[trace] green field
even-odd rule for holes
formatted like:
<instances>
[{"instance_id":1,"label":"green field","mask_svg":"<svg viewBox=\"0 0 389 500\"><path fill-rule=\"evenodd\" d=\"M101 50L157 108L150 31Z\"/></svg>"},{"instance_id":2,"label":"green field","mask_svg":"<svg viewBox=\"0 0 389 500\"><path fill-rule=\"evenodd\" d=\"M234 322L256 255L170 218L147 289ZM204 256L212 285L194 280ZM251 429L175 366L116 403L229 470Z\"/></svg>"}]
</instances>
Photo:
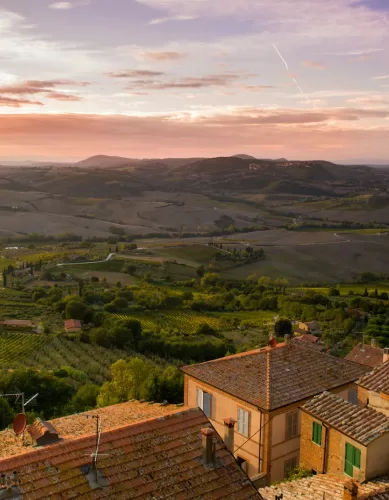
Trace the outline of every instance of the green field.
<instances>
[{"instance_id":1,"label":"green field","mask_svg":"<svg viewBox=\"0 0 389 500\"><path fill-rule=\"evenodd\" d=\"M219 318L189 311L165 311L161 312L152 311L145 313L115 314L116 317L123 319L134 319L140 321L142 325L142 329L154 331L157 327L163 330L176 330L185 334L195 334L198 328L201 324L206 323L216 330L221 330L222 324Z\"/></svg>"},{"instance_id":2,"label":"green field","mask_svg":"<svg viewBox=\"0 0 389 500\"><path fill-rule=\"evenodd\" d=\"M355 294L363 294L366 288L369 293L374 292L377 288L378 294L385 292L389 293L389 282L383 281L378 281L373 283L365 284L341 284L337 285L339 288L341 295L346 295L350 292L353 292ZM328 294L330 289L327 287L300 287L296 288L290 289L291 292L293 290L298 291L310 291L326 295Z\"/></svg>"},{"instance_id":3,"label":"green field","mask_svg":"<svg viewBox=\"0 0 389 500\"><path fill-rule=\"evenodd\" d=\"M21 362L24 363L26 357L33 352L37 352L53 340L54 336L49 335L18 333L0 333L0 363L3 368L8 367L17 362Z\"/></svg>"},{"instance_id":4,"label":"green field","mask_svg":"<svg viewBox=\"0 0 389 500\"><path fill-rule=\"evenodd\" d=\"M110 378L109 372L111 365L119 359L124 359L128 357L128 353L114 349L106 349L102 347L68 340L59 336L49 338L49 341L29 351L27 356L23 359L23 366L33 368L39 369L43 367L49 370L55 370L65 366L84 372L92 382L101 384Z\"/></svg>"},{"instance_id":5,"label":"green field","mask_svg":"<svg viewBox=\"0 0 389 500\"><path fill-rule=\"evenodd\" d=\"M168 257L173 258L177 258L198 263L199 264L207 264L213 257L218 250L216 248L205 245L178 246L166 247L158 251L158 254Z\"/></svg>"}]
</instances>

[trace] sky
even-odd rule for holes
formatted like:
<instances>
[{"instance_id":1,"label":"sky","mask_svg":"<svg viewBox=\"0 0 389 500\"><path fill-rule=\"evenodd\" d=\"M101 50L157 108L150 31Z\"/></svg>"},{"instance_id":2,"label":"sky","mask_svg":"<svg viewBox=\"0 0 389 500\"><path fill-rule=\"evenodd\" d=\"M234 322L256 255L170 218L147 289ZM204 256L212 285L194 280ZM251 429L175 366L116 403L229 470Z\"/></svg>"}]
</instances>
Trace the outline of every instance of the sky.
<instances>
[{"instance_id":1,"label":"sky","mask_svg":"<svg viewBox=\"0 0 389 500\"><path fill-rule=\"evenodd\" d=\"M66 1L44 0L0 0L0 160L45 160L74 161L99 154L138 158L224 156L243 153L261 158L322 159L343 163L362 162L389 164L389 0L78 0Z\"/></svg>"}]
</instances>

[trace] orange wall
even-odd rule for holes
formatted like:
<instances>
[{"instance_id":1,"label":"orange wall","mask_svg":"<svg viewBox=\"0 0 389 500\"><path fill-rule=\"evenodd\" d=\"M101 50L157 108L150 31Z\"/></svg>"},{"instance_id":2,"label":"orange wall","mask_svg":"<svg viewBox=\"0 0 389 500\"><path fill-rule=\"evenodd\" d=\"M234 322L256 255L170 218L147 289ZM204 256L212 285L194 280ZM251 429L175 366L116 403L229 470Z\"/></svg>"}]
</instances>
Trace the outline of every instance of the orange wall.
<instances>
[{"instance_id":1,"label":"orange wall","mask_svg":"<svg viewBox=\"0 0 389 500\"><path fill-rule=\"evenodd\" d=\"M261 472L267 472L267 484L284 479L285 461L296 457L298 465L300 458L300 443L301 411L297 408L304 404L308 399L267 414L263 414L254 406L226 393L195 379L185 375L184 390L184 403L190 407L197 407L197 387L212 395L211 422L220 436L224 439L224 418L232 417L236 422L238 418L238 408L243 408L250 412L249 435L254 437L247 442L248 438L238 434L238 424L235 425L235 456L239 456L248 462L247 473L251 479ZM298 437L289 440L286 439L286 414L292 410L298 410ZM347 400L348 396L348 390L357 387L352 383L332 391ZM260 438L261 426L263 434ZM236 451L242 445L240 449Z\"/></svg>"},{"instance_id":2,"label":"orange wall","mask_svg":"<svg viewBox=\"0 0 389 500\"><path fill-rule=\"evenodd\" d=\"M238 399L215 390L214 388L192 378L185 376L186 381L185 386L185 405L192 407L197 407L197 387L211 394L211 412L210 421L220 436L224 438L225 427L223 419L230 417L237 421L238 419L238 408L246 409L250 414L249 421L249 436L255 434L252 439L246 442L248 438L238 433L238 423L235 424L234 445L235 451L243 444L242 448L235 452L235 456L239 456L247 461L248 465L247 474L251 477L256 476L260 472L259 459L259 430L261 426L261 415L259 411L252 406Z\"/></svg>"}]
</instances>

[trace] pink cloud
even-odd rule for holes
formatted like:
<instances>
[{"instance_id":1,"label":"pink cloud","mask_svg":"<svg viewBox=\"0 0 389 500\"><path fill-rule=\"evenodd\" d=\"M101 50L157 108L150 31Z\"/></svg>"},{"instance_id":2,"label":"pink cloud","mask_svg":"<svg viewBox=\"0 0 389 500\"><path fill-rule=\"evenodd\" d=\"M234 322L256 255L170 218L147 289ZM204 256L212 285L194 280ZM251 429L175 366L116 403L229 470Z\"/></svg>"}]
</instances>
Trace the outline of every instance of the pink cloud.
<instances>
[{"instance_id":1,"label":"pink cloud","mask_svg":"<svg viewBox=\"0 0 389 500\"><path fill-rule=\"evenodd\" d=\"M352 110L338 109L315 112L247 109L233 114L210 117L203 116L195 120L190 114L177 117L173 115L157 116L111 116L70 114L66 115L32 114L0 116L0 156L20 156L20 150L31 156L50 156L54 158L85 157L100 153L124 156L141 157L151 156L155 157L174 156L233 155L237 150L261 156L277 156L277 147L289 158L315 158L319 152L321 157L329 159L380 157L385 158L387 149L388 128L364 129L362 124L350 129L328 125L327 120L342 120L357 123L359 119L389 116L389 111L379 110ZM323 149L323 143L332 147ZM338 152L336 145L343 145ZM306 129L310 133L300 133Z\"/></svg>"},{"instance_id":2,"label":"pink cloud","mask_svg":"<svg viewBox=\"0 0 389 500\"><path fill-rule=\"evenodd\" d=\"M28 105L36 105L43 106L43 103L36 101L32 101L27 99L19 98L12 98L1 96L0 97L0 106L6 107L10 107L19 108Z\"/></svg>"},{"instance_id":3,"label":"pink cloud","mask_svg":"<svg viewBox=\"0 0 389 500\"><path fill-rule=\"evenodd\" d=\"M323 64L316 62L308 60L307 61L303 61L303 63L302 64L308 67L310 67L316 69L322 70L327 69L327 66Z\"/></svg>"},{"instance_id":4,"label":"pink cloud","mask_svg":"<svg viewBox=\"0 0 389 500\"><path fill-rule=\"evenodd\" d=\"M182 59L186 57L187 55L186 53L182 53L173 51L161 51L159 52L147 51L142 54L143 58L147 60L151 60L156 62L163 61L173 61Z\"/></svg>"}]
</instances>

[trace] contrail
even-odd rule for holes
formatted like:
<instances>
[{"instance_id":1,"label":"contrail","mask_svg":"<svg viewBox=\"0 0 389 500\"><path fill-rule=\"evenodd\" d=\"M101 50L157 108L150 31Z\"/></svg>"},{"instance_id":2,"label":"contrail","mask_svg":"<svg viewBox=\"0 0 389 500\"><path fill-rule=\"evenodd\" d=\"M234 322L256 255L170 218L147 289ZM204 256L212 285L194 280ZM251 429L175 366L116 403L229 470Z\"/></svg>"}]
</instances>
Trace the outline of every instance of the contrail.
<instances>
[{"instance_id":1,"label":"contrail","mask_svg":"<svg viewBox=\"0 0 389 500\"><path fill-rule=\"evenodd\" d=\"M307 100L313 107L315 110L316 108L315 104L308 98L308 97L304 92L294 77L292 79L298 88L300 92ZM289 68L287 63L279 51L274 43L272 45L281 59L284 63L288 71L289 71Z\"/></svg>"},{"instance_id":2,"label":"contrail","mask_svg":"<svg viewBox=\"0 0 389 500\"><path fill-rule=\"evenodd\" d=\"M277 48L275 44L273 44L273 46L281 59L284 63L288 71L289 71L289 69L287 64L285 60Z\"/></svg>"}]
</instances>

